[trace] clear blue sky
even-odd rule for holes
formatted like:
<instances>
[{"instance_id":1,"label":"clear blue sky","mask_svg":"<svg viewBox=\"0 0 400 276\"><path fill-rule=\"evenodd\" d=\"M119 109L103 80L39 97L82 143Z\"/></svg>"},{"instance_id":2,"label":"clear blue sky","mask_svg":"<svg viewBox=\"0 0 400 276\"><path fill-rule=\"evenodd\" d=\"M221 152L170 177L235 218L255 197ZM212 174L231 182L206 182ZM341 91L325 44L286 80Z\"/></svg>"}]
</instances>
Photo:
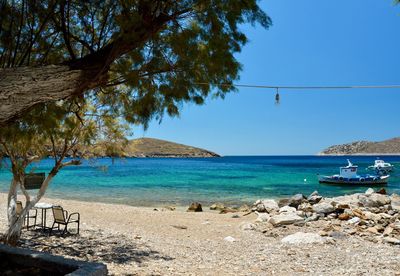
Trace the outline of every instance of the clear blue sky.
<instances>
[{"instance_id":1,"label":"clear blue sky","mask_svg":"<svg viewBox=\"0 0 400 276\"><path fill-rule=\"evenodd\" d=\"M368 90L310 91L281 91L281 105L274 106L274 91L248 88L241 88L238 93L228 94L225 100L209 100L204 106L184 105L180 118L165 118L160 126L156 121L152 123L146 133L140 128L134 128L134 138L145 137L159 138L208 149L223 155L291 155L314 154L330 145L360 140L370 140L377 141L400 136L400 89L387 90L377 89ZM346 0L332 1L310 0L272 0L259 2L263 9L273 19L273 25L268 31L258 26L254 28L247 26L243 27L250 41L236 58L244 65L239 84L278 85L373 85L400 84L400 6L394 6L392 0Z\"/></svg>"}]
</instances>

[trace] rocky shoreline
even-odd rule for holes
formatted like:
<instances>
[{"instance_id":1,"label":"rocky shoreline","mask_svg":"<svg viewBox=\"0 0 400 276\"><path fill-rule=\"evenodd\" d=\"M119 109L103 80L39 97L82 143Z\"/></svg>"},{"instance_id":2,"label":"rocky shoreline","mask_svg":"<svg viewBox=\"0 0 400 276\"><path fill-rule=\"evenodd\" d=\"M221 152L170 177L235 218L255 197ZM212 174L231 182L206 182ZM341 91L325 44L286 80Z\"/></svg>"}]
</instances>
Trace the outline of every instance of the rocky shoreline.
<instances>
[{"instance_id":1,"label":"rocky shoreline","mask_svg":"<svg viewBox=\"0 0 400 276\"><path fill-rule=\"evenodd\" d=\"M259 200L254 203L252 209L258 216L256 222L260 225L248 225L247 228L262 228L263 230L290 225L303 226L307 224L312 224L320 220L329 222L328 226L318 232L319 237L331 237L337 235L356 235L373 242L400 245L400 196L395 194L387 195L385 189L381 189L376 191L370 187L365 193L361 193L330 198L325 198L320 195L316 191L307 197L301 194L288 198L277 201L269 199L265 200ZM301 235L287 237L281 241L293 243L301 243L329 241L329 238L320 238L315 235L310 239L310 235L305 235L303 240Z\"/></svg>"}]
</instances>

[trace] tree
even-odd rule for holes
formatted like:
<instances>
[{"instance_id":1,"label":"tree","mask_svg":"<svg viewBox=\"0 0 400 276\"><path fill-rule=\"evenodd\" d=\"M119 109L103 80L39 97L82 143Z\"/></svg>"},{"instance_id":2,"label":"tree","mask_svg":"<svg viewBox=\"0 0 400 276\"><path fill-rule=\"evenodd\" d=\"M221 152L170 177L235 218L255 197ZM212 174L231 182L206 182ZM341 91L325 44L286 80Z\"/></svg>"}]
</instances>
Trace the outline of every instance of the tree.
<instances>
[{"instance_id":1,"label":"tree","mask_svg":"<svg viewBox=\"0 0 400 276\"><path fill-rule=\"evenodd\" d=\"M97 140L104 137L103 132L107 134L106 138L116 142L124 140L123 129L116 119L110 117L102 118L90 113L93 109L86 105L73 106L69 103L64 103L42 105L33 109L29 115L5 127L0 130L0 153L9 157L2 160L9 164L13 176L10 186L7 204L8 228L4 240L7 244L15 245L19 239L24 220L29 211L44 195L51 181L64 166L79 165L83 154L82 148L92 144ZM36 195L32 197L25 188L24 180L32 163L48 156L54 159L54 165L47 175ZM26 203L21 215L17 216L16 205L18 188L22 191ZM67 155L71 158L66 160ZM46 116L46 120L41 119Z\"/></svg>"},{"instance_id":2,"label":"tree","mask_svg":"<svg viewBox=\"0 0 400 276\"><path fill-rule=\"evenodd\" d=\"M94 92L98 100L124 117L128 122L146 124L153 117L161 118L166 111L170 115L178 115L181 104L185 102L203 103L205 98L212 92L220 97L234 88L228 85L236 80L241 67L234 56L247 42L246 36L240 29L240 25L246 23L258 23L267 28L271 23L270 19L259 7L256 0L184 0L180 1L166 0L90 0L86 1L70 0L47 0L41 1L19 0L0 0L0 125L14 121L36 105L46 102L85 96L89 90Z\"/></svg>"}]
</instances>

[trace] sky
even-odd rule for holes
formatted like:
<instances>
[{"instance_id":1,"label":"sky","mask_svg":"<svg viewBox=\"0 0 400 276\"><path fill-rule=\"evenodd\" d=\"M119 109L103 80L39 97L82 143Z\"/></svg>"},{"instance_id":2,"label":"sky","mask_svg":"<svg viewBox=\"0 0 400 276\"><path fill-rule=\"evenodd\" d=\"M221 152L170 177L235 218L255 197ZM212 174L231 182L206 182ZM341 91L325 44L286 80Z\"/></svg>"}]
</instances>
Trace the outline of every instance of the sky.
<instances>
[{"instance_id":1,"label":"sky","mask_svg":"<svg viewBox=\"0 0 400 276\"><path fill-rule=\"evenodd\" d=\"M154 121L145 132L142 128L135 128L133 138L149 137L162 139L207 149L222 155L314 155L328 146L360 140L378 141L400 136L399 122L400 116L400 89L336 90L320 90L280 91L281 104L275 106L275 91L250 88L240 88L238 92L229 94L223 99L208 99L205 105L184 104L179 118L164 118L161 124ZM265 0L259 2L261 7L272 18L273 24L267 31L260 26L242 26L250 41L236 57L244 65L237 84L303 86L379 85L400 84L399 66L400 62L400 5L395 6L392 0Z\"/></svg>"}]
</instances>

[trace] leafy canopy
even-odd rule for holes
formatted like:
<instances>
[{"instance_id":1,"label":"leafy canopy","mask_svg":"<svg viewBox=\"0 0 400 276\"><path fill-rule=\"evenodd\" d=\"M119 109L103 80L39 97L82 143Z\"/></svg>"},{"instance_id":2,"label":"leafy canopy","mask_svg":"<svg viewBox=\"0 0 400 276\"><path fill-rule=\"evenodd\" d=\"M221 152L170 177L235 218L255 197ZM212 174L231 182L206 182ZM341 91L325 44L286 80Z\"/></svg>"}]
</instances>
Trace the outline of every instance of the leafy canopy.
<instances>
[{"instance_id":1,"label":"leafy canopy","mask_svg":"<svg viewBox=\"0 0 400 276\"><path fill-rule=\"evenodd\" d=\"M107 76L93 80L97 84L91 86L91 93L95 93L97 103L102 105L105 113L123 117L129 122L146 125L153 117L160 119L166 111L171 116L178 115L182 102L193 102L201 105L212 91L217 96L222 96L234 87L220 84L230 84L239 77L241 66L234 56L247 42L246 36L240 29L241 24L259 24L264 27L270 26L271 20L259 7L256 0L184 0L180 1L164 0L147 1L143 0L47 0L41 1L19 0L0 0L0 68L27 66L40 66L52 64L65 64L74 69L89 70L98 69L98 74ZM206 85L200 83L212 83Z\"/></svg>"}]
</instances>

